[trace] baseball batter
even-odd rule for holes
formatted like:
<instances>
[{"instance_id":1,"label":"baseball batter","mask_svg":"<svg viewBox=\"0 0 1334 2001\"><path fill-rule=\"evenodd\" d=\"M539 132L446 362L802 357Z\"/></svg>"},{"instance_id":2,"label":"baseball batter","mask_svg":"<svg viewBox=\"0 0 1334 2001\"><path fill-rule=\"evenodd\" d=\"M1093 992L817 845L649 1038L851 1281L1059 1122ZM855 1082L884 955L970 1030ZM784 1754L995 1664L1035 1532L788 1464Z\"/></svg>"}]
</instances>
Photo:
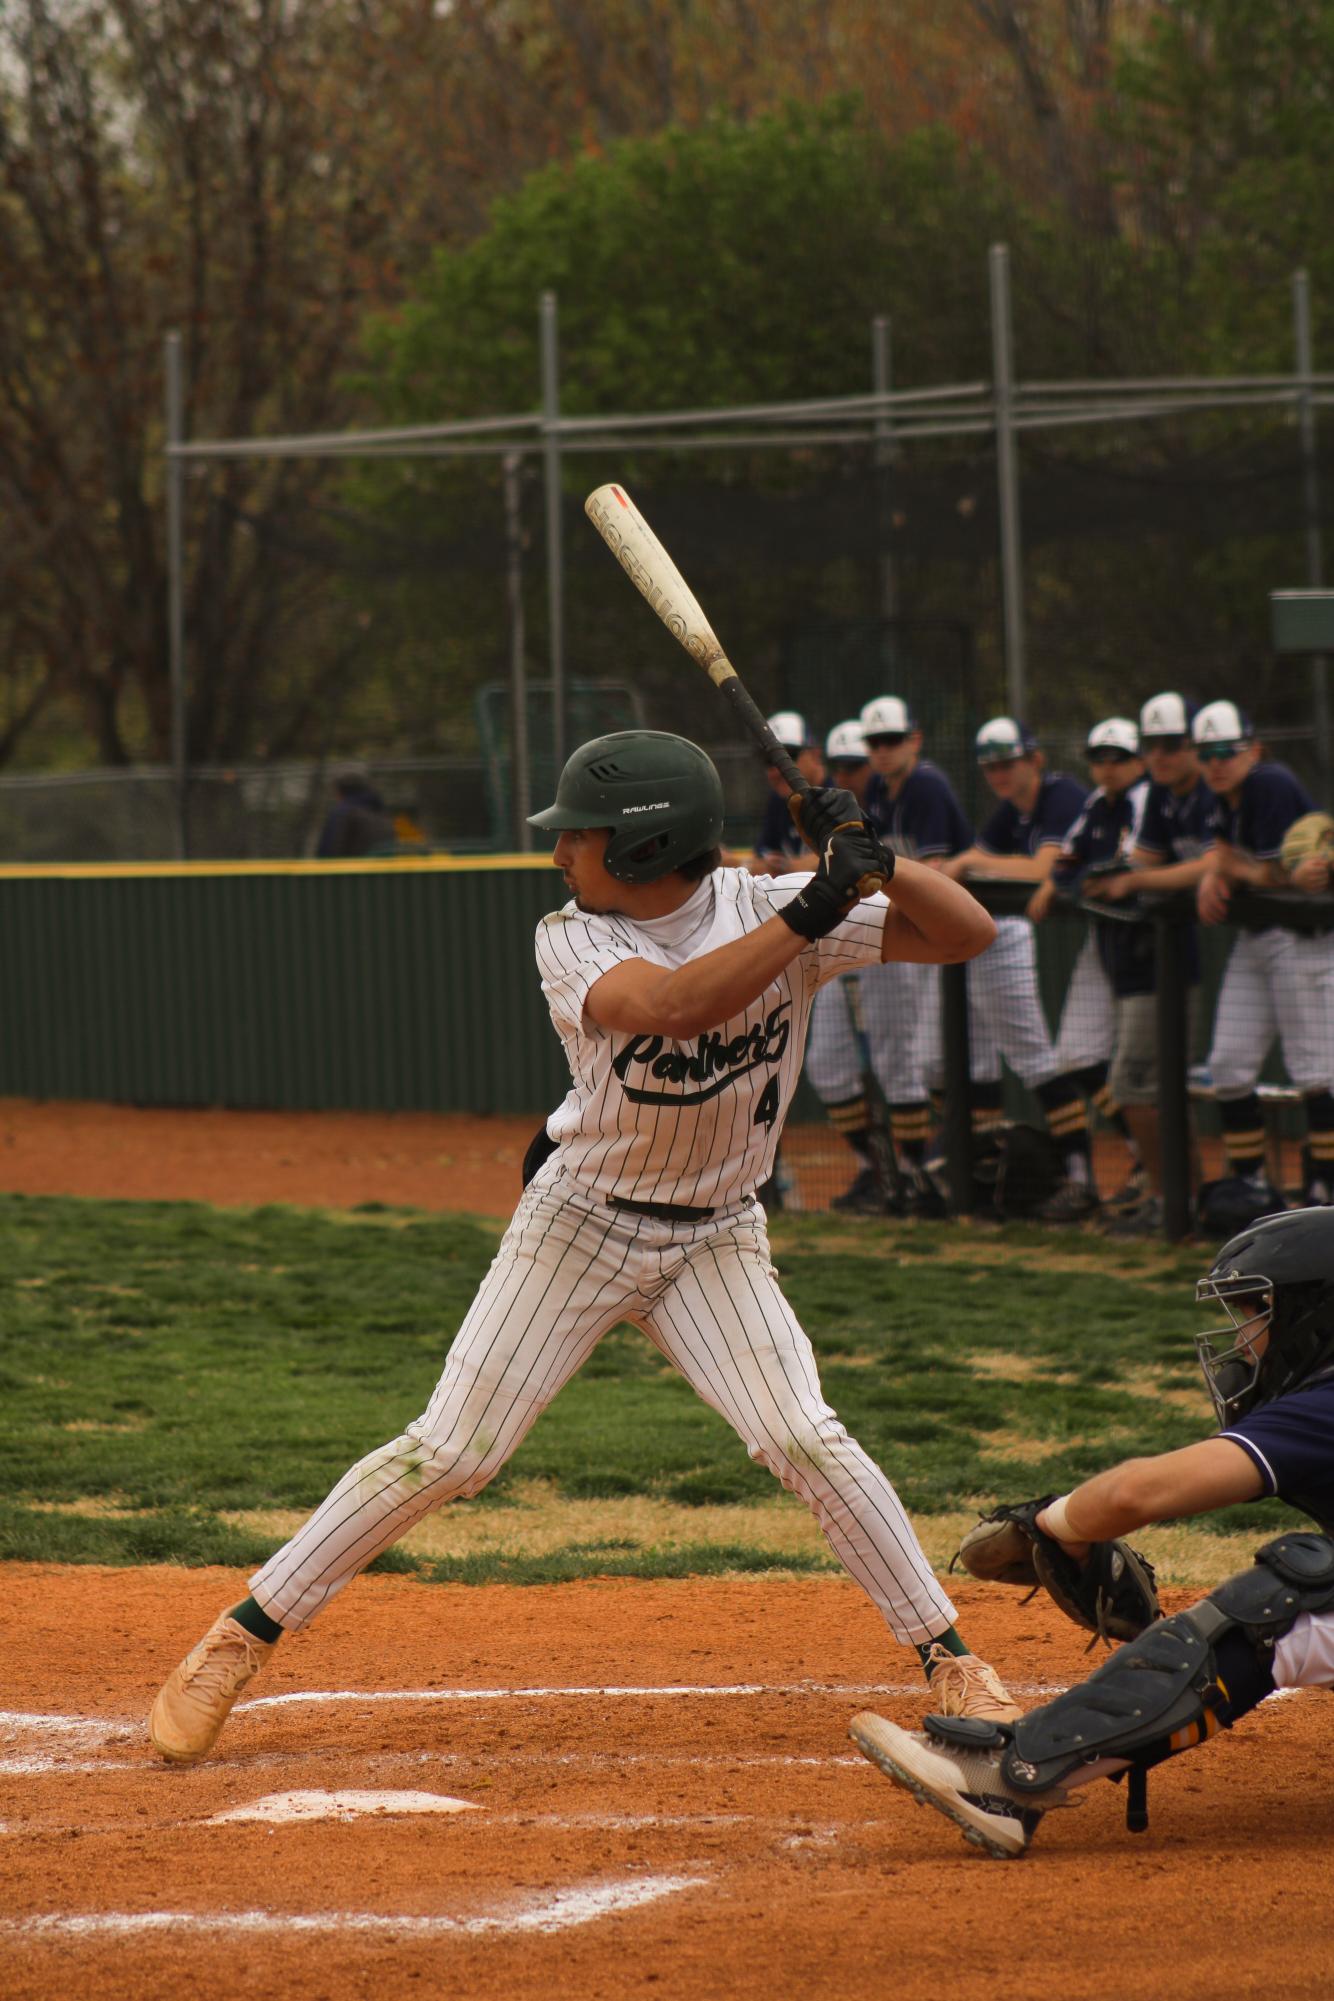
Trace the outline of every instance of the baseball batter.
<instances>
[{"instance_id":1,"label":"baseball batter","mask_svg":"<svg viewBox=\"0 0 1334 2001\"><path fill-rule=\"evenodd\" d=\"M944 1710L1006 1719L1019 1713L992 1670L969 1654L894 1488L823 1400L810 1344L778 1287L756 1190L770 1172L776 1136L797 1081L809 1011L817 989L843 971L893 958L923 963L969 959L991 941L992 921L966 892L933 872L889 857L866 827L845 831L850 795L832 788L805 795L802 825L822 858L813 874L772 880L717 866L724 807L717 770L698 747L670 734L625 731L584 744L564 767L554 804L532 822L558 834L554 854L572 899L537 926L536 951L543 992L570 1065L571 1089L546 1126L553 1148L536 1172L451 1347L425 1413L350 1470L300 1530L251 1578L251 1596L221 1617L162 1687L149 1717L151 1742L167 1760L189 1764L207 1755L235 1700L283 1633L300 1631L375 1557L438 1505L477 1493L510 1458L535 1420L613 1326L630 1319L736 1431L749 1452L812 1508L832 1548L902 1642L916 1647ZM893 877L893 896L858 901L857 882L874 870Z\"/></svg>"},{"instance_id":2,"label":"baseball batter","mask_svg":"<svg viewBox=\"0 0 1334 2001\"><path fill-rule=\"evenodd\" d=\"M970 1840L1000 1859L1023 1855L1047 1810L1068 1804L1079 1788L1103 1776L1125 1780L1128 1824L1137 1831L1147 1824L1146 1775L1156 1764L1192 1750L1233 1725L1277 1689L1334 1688L1334 1216L1328 1208L1304 1208L1266 1217L1229 1240L1197 1287L1197 1299L1223 1306L1228 1324L1196 1338L1196 1348L1218 1416L1218 1433L1182 1449L1113 1466L1058 1499L1023 1506L1035 1526L1034 1564L1044 1567L1052 1551L1080 1591L1076 1566L1105 1575L1118 1538L1147 1524L1277 1496L1313 1519L1319 1531L1286 1532L1262 1545L1252 1564L1188 1609L1149 1624L1088 1679L1007 1727L929 1716L923 1732L911 1732L869 1712L854 1720L852 1733L861 1748L898 1784L954 1821Z\"/></svg>"}]
</instances>

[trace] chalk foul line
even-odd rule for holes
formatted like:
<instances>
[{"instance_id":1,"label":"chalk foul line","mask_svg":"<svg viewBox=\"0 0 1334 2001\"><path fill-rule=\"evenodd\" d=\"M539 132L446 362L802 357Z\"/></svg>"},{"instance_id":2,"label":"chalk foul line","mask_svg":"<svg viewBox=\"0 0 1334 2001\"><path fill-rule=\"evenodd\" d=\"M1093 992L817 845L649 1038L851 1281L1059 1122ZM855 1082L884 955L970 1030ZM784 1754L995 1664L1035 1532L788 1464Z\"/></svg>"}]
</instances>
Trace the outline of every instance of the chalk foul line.
<instances>
[{"instance_id":1,"label":"chalk foul line","mask_svg":"<svg viewBox=\"0 0 1334 2001\"><path fill-rule=\"evenodd\" d=\"M255 1910L236 1912L163 1911L39 1915L23 1919L0 1920L0 1933L37 1940L140 1936L184 1931L229 1934L305 1935L335 1933L403 1939L449 1935L475 1937L557 1933L611 1916L626 1913L707 1884L707 1875L643 1875L625 1879L572 1885L536 1903L513 1903L470 1915L400 1915L350 1911L289 1913Z\"/></svg>"}]
</instances>

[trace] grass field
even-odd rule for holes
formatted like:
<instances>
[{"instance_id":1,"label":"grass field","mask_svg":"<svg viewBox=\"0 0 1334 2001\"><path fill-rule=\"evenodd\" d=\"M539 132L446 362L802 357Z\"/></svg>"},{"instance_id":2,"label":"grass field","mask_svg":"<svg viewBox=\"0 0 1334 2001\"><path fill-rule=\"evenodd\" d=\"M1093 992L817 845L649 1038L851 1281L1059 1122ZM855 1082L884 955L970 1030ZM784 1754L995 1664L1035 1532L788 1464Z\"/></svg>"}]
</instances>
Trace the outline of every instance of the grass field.
<instances>
[{"instance_id":1,"label":"grass field","mask_svg":"<svg viewBox=\"0 0 1334 2001\"><path fill-rule=\"evenodd\" d=\"M500 1231L485 1220L368 1208L343 1213L84 1201L0 1196L0 1557L75 1562L253 1563L272 1551L350 1463L418 1415ZM1191 1297L1201 1252L1109 1243L1091 1234L937 1225L890 1232L876 1223L794 1216L772 1232L781 1279L817 1350L827 1396L856 1437L889 1471L938 1562L980 1505L1064 1487L1117 1457L1184 1444L1210 1429L1210 1413L1189 1340L1202 1318ZM807 1512L786 1497L634 1329L610 1335L479 1500L435 1515L378 1566L447 1581L554 1581L595 1574L668 1576L730 1569L824 1569L832 1563ZM1221 1512L1188 1533L1167 1528L1142 1539L1176 1582L1207 1582L1249 1557L1263 1527L1298 1518L1269 1504Z\"/></svg>"}]
</instances>

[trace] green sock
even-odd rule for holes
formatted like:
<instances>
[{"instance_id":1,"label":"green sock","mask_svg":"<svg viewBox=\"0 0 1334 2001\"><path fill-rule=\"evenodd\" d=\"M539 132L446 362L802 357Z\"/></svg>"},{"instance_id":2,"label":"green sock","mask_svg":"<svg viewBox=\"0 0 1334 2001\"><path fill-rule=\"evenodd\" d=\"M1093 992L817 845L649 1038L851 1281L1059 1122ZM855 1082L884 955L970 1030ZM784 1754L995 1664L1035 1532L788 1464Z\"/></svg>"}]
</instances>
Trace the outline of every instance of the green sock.
<instances>
[{"instance_id":1,"label":"green sock","mask_svg":"<svg viewBox=\"0 0 1334 2001\"><path fill-rule=\"evenodd\" d=\"M263 1642L272 1644L282 1637L285 1628L268 1617L252 1596L231 1609L229 1616L255 1637Z\"/></svg>"},{"instance_id":2,"label":"green sock","mask_svg":"<svg viewBox=\"0 0 1334 2001\"><path fill-rule=\"evenodd\" d=\"M951 1625L926 1643L916 1643L920 1659L929 1682L931 1678L932 1669L928 1657L935 1646L942 1646L950 1653L956 1656L967 1656L970 1651L955 1627Z\"/></svg>"}]
</instances>

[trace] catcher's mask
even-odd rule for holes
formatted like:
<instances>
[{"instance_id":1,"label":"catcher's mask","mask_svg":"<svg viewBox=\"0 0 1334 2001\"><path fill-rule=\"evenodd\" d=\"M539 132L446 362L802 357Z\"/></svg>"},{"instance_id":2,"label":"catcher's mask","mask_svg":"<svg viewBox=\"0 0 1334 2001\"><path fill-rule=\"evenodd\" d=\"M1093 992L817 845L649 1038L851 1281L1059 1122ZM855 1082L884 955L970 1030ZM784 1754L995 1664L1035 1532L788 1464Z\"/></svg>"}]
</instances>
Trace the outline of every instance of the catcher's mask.
<instances>
[{"instance_id":1,"label":"catcher's mask","mask_svg":"<svg viewBox=\"0 0 1334 2001\"><path fill-rule=\"evenodd\" d=\"M1334 1209L1312 1208L1283 1212L1258 1220L1223 1246L1209 1272L1197 1283L1196 1298L1201 1303L1220 1302L1229 1321L1196 1337L1195 1348L1221 1427L1334 1368Z\"/></svg>"},{"instance_id":2,"label":"catcher's mask","mask_svg":"<svg viewBox=\"0 0 1334 2001\"><path fill-rule=\"evenodd\" d=\"M638 885L655 881L718 847L723 831L723 793L718 771L704 751L684 738L667 733L639 730L612 733L588 742L571 754L560 776L554 805L529 817L529 824L548 830L610 828L603 865L614 880Z\"/></svg>"}]
</instances>

